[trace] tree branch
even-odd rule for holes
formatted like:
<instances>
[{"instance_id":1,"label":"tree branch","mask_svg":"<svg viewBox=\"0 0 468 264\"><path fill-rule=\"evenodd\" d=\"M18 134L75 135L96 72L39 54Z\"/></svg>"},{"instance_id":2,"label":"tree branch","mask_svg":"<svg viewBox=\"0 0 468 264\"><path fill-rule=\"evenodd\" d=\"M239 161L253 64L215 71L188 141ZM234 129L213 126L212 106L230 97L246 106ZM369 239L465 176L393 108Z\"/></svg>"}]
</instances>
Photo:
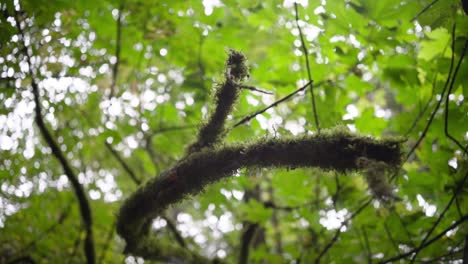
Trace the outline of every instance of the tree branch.
<instances>
[{"instance_id":1,"label":"tree branch","mask_svg":"<svg viewBox=\"0 0 468 264\"><path fill-rule=\"evenodd\" d=\"M113 97L115 93L115 88L117 80L118 74L118 70L120 62L121 40L121 35L122 17L123 5L123 1L121 1L118 11L118 13L116 21L116 47L115 54L116 60L112 70L112 79L109 98Z\"/></svg>"},{"instance_id":2,"label":"tree branch","mask_svg":"<svg viewBox=\"0 0 468 264\"><path fill-rule=\"evenodd\" d=\"M210 147L215 143L219 141L224 132L224 126L227 115L231 112L234 104L238 97L240 86L241 88L240 82L248 75L245 56L241 53L231 49L228 59L226 63L225 80L216 91L215 98L215 102L216 106L215 109L210 116L207 122L203 124L199 131L197 140L188 147L188 154L198 151L205 147Z\"/></svg>"},{"instance_id":3,"label":"tree branch","mask_svg":"<svg viewBox=\"0 0 468 264\"><path fill-rule=\"evenodd\" d=\"M311 87L310 91L315 124L317 128L317 132L320 133L320 126L316 107L315 96L313 90L313 80L311 74L311 69L310 69L308 49L307 49L303 35L301 28L299 24L299 20L298 5L296 1L294 4L295 12L296 24L299 31L299 33L301 41L301 45L303 49L308 77L309 82Z\"/></svg>"},{"instance_id":4,"label":"tree branch","mask_svg":"<svg viewBox=\"0 0 468 264\"><path fill-rule=\"evenodd\" d=\"M441 100L438 100L438 101L423 131L417 141L413 146L408 153L406 157L406 161L410 157L425 137L439 108L443 100L445 93L450 82L453 70L455 53L454 48L455 39L453 37L452 40L452 53L450 66L448 75L441 94ZM452 29L452 36L454 36L455 28L455 23Z\"/></svg>"},{"instance_id":5,"label":"tree branch","mask_svg":"<svg viewBox=\"0 0 468 264\"><path fill-rule=\"evenodd\" d=\"M434 0L426 6L411 19L410 22L412 22L418 18L427 11L435 4L440 0Z\"/></svg>"},{"instance_id":6,"label":"tree branch","mask_svg":"<svg viewBox=\"0 0 468 264\"><path fill-rule=\"evenodd\" d=\"M242 235L241 242L241 247L239 259L238 263L241 264L247 264L248 262L248 258L250 249L250 245L256 232L259 227L259 223L247 223L247 227L243 233Z\"/></svg>"},{"instance_id":7,"label":"tree branch","mask_svg":"<svg viewBox=\"0 0 468 264\"><path fill-rule=\"evenodd\" d=\"M305 85L286 96L276 101L268 106L249 115L243 118L234 125L231 129L232 129L246 123L258 115L263 113L267 111L269 109L275 107L281 103L289 99L298 93L305 90L306 89L311 85L311 81L305 84Z\"/></svg>"},{"instance_id":8,"label":"tree branch","mask_svg":"<svg viewBox=\"0 0 468 264\"><path fill-rule=\"evenodd\" d=\"M15 23L18 31L21 37L22 44L24 48L24 54L27 59L27 61L29 68L29 73L31 77L31 83L35 106L35 121L39 129L47 144L51 149L53 154L57 159L61 165L64 172L71 184L79 203L80 212L82 220L86 233L84 248L85 253L88 264L95 264L95 252L92 225L92 214L88 199L83 188L79 182L71 166L65 157L58 144L55 140L43 121L40 97L39 88L34 78L35 77L32 70L32 66L31 57L28 52L28 48L24 41L25 37L23 29L21 27L18 15L18 11L15 10Z\"/></svg>"},{"instance_id":9,"label":"tree branch","mask_svg":"<svg viewBox=\"0 0 468 264\"><path fill-rule=\"evenodd\" d=\"M312 136L305 136L300 138L260 140L247 145L237 144L216 149L207 149L190 155L156 177L150 180L126 200L120 210L117 227L118 233L127 241L126 252L141 256L148 259L161 257L174 256L170 251L175 254L175 250L167 248L163 251L157 250L155 246L150 244L156 241L148 236L148 225L152 219L159 215L170 205L179 201L189 194L195 194L201 191L205 185L229 176L238 169L245 167L315 167L342 172L356 170L356 158L363 156L367 156L373 159L385 162L393 166L399 166L401 153L400 148L400 141L379 141L346 133L342 131L338 131Z\"/></svg>"},{"instance_id":10,"label":"tree branch","mask_svg":"<svg viewBox=\"0 0 468 264\"><path fill-rule=\"evenodd\" d=\"M379 264L384 264L389 263L408 257L426 247L430 245L441 238L442 237L449 231L455 228L465 221L468 220L468 215L466 215L448 227L446 229L430 240L416 248L403 254L401 254L383 261L379 262Z\"/></svg>"},{"instance_id":11,"label":"tree branch","mask_svg":"<svg viewBox=\"0 0 468 264\"><path fill-rule=\"evenodd\" d=\"M461 55L456 67L451 81L449 87L445 102L445 110L444 127L444 131L446 136L450 139L466 154L468 154L467 150L456 138L449 134L448 128L449 110L449 97L451 93L454 86L454 83L462 62L464 58L466 51L468 47L468 37L465 41L464 47L462 51ZM455 39L455 24L454 27L452 34L452 38ZM455 49L454 44L452 44L452 49ZM454 40L453 43L455 42Z\"/></svg>"},{"instance_id":12,"label":"tree branch","mask_svg":"<svg viewBox=\"0 0 468 264\"><path fill-rule=\"evenodd\" d=\"M127 173L137 186L141 184L141 180L138 178L134 172L129 166L122 158L112 146L107 142L105 142L106 147L107 147L112 154L122 167Z\"/></svg>"},{"instance_id":13,"label":"tree branch","mask_svg":"<svg viewBox=\"0 0 468 264\"><path fill-rule=\"evenodd\" d=\"M315 261L316 264L320 263L321 258L325 255L332 246L337 242L339 237L341 233L341 228L348 224L348 222L358 215L359 214L371 203L372 199L369 199L358 208L355 213L354 213L349 217L343 221L341 225L336 231L334 236L319 254Z\"/></svg>"},{"instance_id":14,"label":"tree branch","mask_svg":"<svg viewBox=\"0 0 468 264\"><path fill-rule=\"evenodd\" d=\"M167 207L182 200L186 196L201 192L206 185L230 176L239 169L257 167L313 167L340 172L345 172L359 169L357 162L358 158L367 157L374 160L384 162L389 166L398 167L401 162L401 140L394 139L378 140L353 134L343 129L337 129L314 135L309 135L293 138L282 138L262 139L246 144L239 143L232 145L224 145L220 147L213 147L223 134L225 118L232 108L238 95L239 83L248 74L245 64L245 56L235 51L231 51L226 66L225 76L226 80L216 92L216 107L207 124L203 125L199 132L198 140L189 147L187 155L173 166L147 182L125 200L119 211L117 222L117 232L127 242L124 252L150 260L164 261L168 262L205 263L211 262L206 258L193 253L181 246L161 242L158 238L150 233L150 227L153 219L162 215ZM283 101L292 96L288 95Z\"/></svg>"},{"instance_id":15,"label":"tree branch","mask_svg":"<svg viewBox=\"0 0 468 264\"><path fill-rule=\"evenodd\" d=\"M419 252L423 247L422 247L427 240L438 225L445 215L445 214L451 206L452 204L455 200L457 196L463 189L468 178L468 172L466 172L462 181L462 182L458 184L457 188L453 194L450 200L444 209L441 213L438 218L434 223L429 231L421 242L419 246L420 250L415 251L415 253L412 257L410 263L413 263L417 256Z\"/></svg>"}]
</instances>

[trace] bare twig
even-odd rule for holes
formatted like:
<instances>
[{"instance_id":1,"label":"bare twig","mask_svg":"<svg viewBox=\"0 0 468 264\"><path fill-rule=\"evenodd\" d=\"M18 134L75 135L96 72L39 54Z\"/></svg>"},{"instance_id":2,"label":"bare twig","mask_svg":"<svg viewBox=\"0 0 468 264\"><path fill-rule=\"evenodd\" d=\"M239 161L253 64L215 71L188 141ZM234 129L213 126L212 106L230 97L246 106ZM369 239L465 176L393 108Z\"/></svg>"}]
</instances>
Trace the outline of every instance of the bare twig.
<instances>
[{"instance_id":1,"label":"bare twig","mask_svg":"<svg viewBox=\"0 0 468 264\"><path fill-rule=\"evenodd\" d=\"M406 157L406 161L410 157L425 137L434 118L442 102L446 91L451 79L454 63L455 52L454 50L455 40L456 39L452 38L452 53L450 66L448 75L441 94L441 100L438 101L423 131L417 141L413 146L408 153ZM455 28L455 23L452 29L452 36L454 36Z\"/></svg>"},{"instance_id":2,"label":"bare twig","mask_svg":"<svg viewBox=\"0 0 468 264\"><path fill-rule=\"evenodd\" d=\"M157 134L165 133L165 132L183 130L194 129L198 127L198 125L186 125L184 126L174 126L162 127L153 131L151 131L149 132L149 136L153 136Z\"/></svg>"},{"instance_id":3,"label":"bare twig","mask_svg":"<svg viewBox=\"0 0 468 264\"><path fill-rule=\"evenodd\" d=\"M178 230L175 223L169 217L165 216L161 217L165 220L170 231L171 231L175 238L177 242L181 247L186 248L187 248L187 244Z\"/></svg>"},{"instance_id":4,"label":"bare twig","mask_svg":"<svg viewBox=\"0 0 468 264\"><path fill-rule=\"evenodd\" d=\"M426 112L430 105L434 96L437 78L437 73L436 73L432 82L432 90L431 95L429 99L424 106L420 111L406 132L405 131L404 137L408 137L409 135L416 126L418 122L419 122Z\"/></svg>"},{"instance_id":5,"label":"bare twig","mask_svg":"<svg viewBox=\"0 0 468 264\"><path fill-rule=\"evenodd\" d=\"M317 132L320 133L320 126L317 112L315 99L313 83L310 66L308 50L306 46L301 28L299 24L299 21L298 4L294 2L297 29L298 28L301 41L301 45L303 49L305 59L306 63L306 67L308 76L309 84L310 82L311 87L310 91L313 111L314 116L315 124L317 128Z\"/></svg>"},{"instance_id":6,"label":"bare twig","mask_svg":"<svg viewBox=\"0 0 468 264\"><path fill-rule=\"evenodd\" d=\"M298 93L305 90L311 83L310 80L309 82L305 84L305 85L286 96L268 106L249 115L245 117L236 123L231 129L232 129L245 123L246 123L258 115L263 113L267 111L269 109L275 107L279 104L289 99Z\"/></svg>"},{"instance_id":7,"label":"bare twig","mask_svg":"<svg viewBox=\"0 0 468 264\"><path fill-rule=\"evenodd\" d=\"M468 38L467 38L459 60L456 67L451 81L449 87L445 102L445 112L444 129L445 135L450 139L466 154L468 154L467 150L456 138L451 135L450 135L448 130L449 108L449 97L452 91L457 74L460 68L462 62L464 58L466 51L468 47ZM452 33L452 38L454 39L455 38L454 34L454 29ZM451 48L454 49L454 43Z\"/></svg>"},{"instance_id":8,"label":"bare twig","mask_svg":"<svg viewBox=\"0 0 468 264\"><path fill-rule=\"evenodd\" d=\"M369 264L373 263L372 262L372 252L371 250L369 241L368 236L366 231L365 226L363 226L361 227L364 239L364 242L367 255L368 263Z\"/></svg>"},{"instance_id":9,"label":"bare twig","mask_svg":"<svg viewBox=\"0 0 468 264\"><path fill-rule=\"evenodd\" d=\"M461 183L458 184L457 188L453 194L452 197L444 209L441 213L438 218L434 223L429 231L421 242L419 246L419 250L415 251L410 263L413 263L420 250L423 248L422 246L427 240L438 225L445 215L445 214L451 206L452 204L455 200L457 196L463 189L464 188L468 178L468 172L466 173L465 173L464 177Z\"/></svg>"},{"instance_id":10,"label":"bare twig","mask_svg":"<svg viewBox=\"0 0 468 264\"><path fill-rule=\"evenodd\" d=\"M122 158L112 146L107 142L105 142L105 144L106 146L115 158L127 173L137 186L141 184L141 180L138 178L134 172L129 166Z\"/></svg>"},{"instance_id":11,"label":"bare twig","mask_svg":"<svg viewBox=\"0 0 468 264\"><path fill-rule=\"evenodd\" d=\"M399 253L400 253L400 250L399 250L397 242L395 241L387 224L387 220L384 220L384 228L387 235L396 252Z\"/></svg>"},{"instance_id":12,"label":"bare twig","mask_svg":"<svg viewBox=\"0 0 468 264\"><path fill-rule=\"evenodd\" d=\"M331 240L329 242L323 249L318 256L315 261L316 264L320 263L321 258L325 255L328 251L338 240L339 236L341 233L341 229L348 224L348 222L358 215L371 203L372 199L369 199L363 203L352 215L343 221L340 227L336 230L335 234Z\"/></svg>"},{"instance_id":13,"label":"bare twig","mask_svg":"<svg viewBox=\"0 0 468 264\"><path fill-rule=\"evenodd\" d=\"M241 242L241 249L238 263L241 264L247 264L248 262L248 258L250 249L250 245L257 230L259 226L257 223L247 223L247 227L243 233L242 235Z\"/></svg>"},{"instance_id":14,"label":"bare twig","mask_svg":"<svg viewBox=\"0 0 468 264\"><path fill-rule=\"evenodd\" d=\"M112 79L109 98L113 97L115 93L115 88L117 80L119 64L120 64L121 43L121 35L122 17L123 5L123 1L121 1L118 11L118 15L116 21L116 47L115 54L116 60L114 65L113 66L112 75Z\"/></svg>"},{"instance_id":15,"label":"bare twig","mask_svg":"<svg viewBox=\"0 0 468 264\"><path fill-rule=\"evenodd\" d=\"M240 85L240 88L249 90L265 94L273 95L274 93L272 92L259 89L253 86L244 85Z\"/></svg>"},{"instance_id":16,"label":"bare twig","mask_svg":"<svg viewBox=\"0 0 468 264\"><path fill-rule=\"evenodd\" d=\"M463 263L468 263L468 235L465 235L464 239L464 243L465 245L464 244L463 255Z\"/></svg>"},{"instance_id":17,"label":"bare twig","mask_svg":"<svg viewBox=\"0 0 468 264\"><path fill-rule=\"evenodd\" d=\"M407 257L412 255L413 254L430 245L441 238L449 231L455 228L465 221L468 220L468 215L465 215L457 221L448 227L440 233L430 240L416 248L407 252L393 257L383 261L379 262L379 264L384 264L393 262Z\"/></svg>"},{"instance_id":18,"label":"bare twig","mask_svg":"<svg viewBox=\"0 0 468 264\"><path fill-rule=\"evenodd\" d=\"M86 233L84 248L85 253L88 264L95 264L95 252L92 225L92 214L88 199L82 186L80 183L67 159L45 124L42 115L42 111L40 97L39 88L34 78L35 78L32 68L33 66L28 49L24 41L25 37L23 29L21 28L21 24L17 10L15 10L15 24L20 35L23 47L24 55L26 57L29 68L29 73L31 77L31 83L35 106L35 121L39 129L47 144L51 149L53 154L57 159L61 165L64 172L71 184L79 203L81 217Z\"/></svg>"},{"instance_id":19,"label":"bare twig","mask_svg":"<svg viewBox=\"0 0 468 264\"><path fill-rule=\"evenodd\" d=\"M273 210L271 218L272 226L273 226L274 234L275 250L277 254L281 255L283 251L283 245L282 241L281 230L279 224L279 216L278 218L279 211L277 210ZM272 185L270 179L268 187L268 193L269 191L271 201L274 201L275 196L274 189Z\"/></svg>"},{"instance_id":20,"label":"bare twig","mask_svg":"<svg viewBox=\"0 0 468 264\"><path fill-rule=\"evenodd\" d=\"M104 263L105 257L109 248L111 244L112 239L114 236L115 229L116 225L116 222L114 221L109 230L106 238L105 243L102 250L101 255L98 259L98 262L96 263Z\"/></svg>"},{"instance_id":21,"label":"bare twig","mask_svg":"<svg viewBox=\"0 0 468 264\"><path fill-rule=\"evenodd\" d=\"M418 18L428 10L436 3L440 0L435 0L433 1L426 6L417 14L409 21L412 22Z\"/></svg>"},{"instance_id":22,"label":"bare twig","mask_svg":"<svg viewBox=\"0 0 468 264\"><path fill-rule=\"evenodd\" d=\"M59 216L56 223L53 224L43 232L34 240L29 243L23 248L19 251L23 253L24 253L36 245L36 243L43 239L45 237L50 233L54 231L57 227L61 226L63 223L68 217L70 212L71 204L71 202L63 211Z\"/></svg>"}]
</instances>

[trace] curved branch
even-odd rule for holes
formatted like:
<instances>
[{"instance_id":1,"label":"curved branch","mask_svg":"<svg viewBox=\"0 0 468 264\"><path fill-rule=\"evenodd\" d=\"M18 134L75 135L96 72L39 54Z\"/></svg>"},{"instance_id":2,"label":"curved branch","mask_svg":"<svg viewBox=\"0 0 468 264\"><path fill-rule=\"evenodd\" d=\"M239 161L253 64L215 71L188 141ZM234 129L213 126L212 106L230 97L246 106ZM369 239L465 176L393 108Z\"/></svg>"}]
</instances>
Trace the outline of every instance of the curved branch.
<instances>
[{"instance_id":1,"label":"curved branch","mask_svg":"<svg viewBox=\"0 0 468 264\"><path fill-rule=\"evenodd\" d=\"M162 245L155 237L150 235L149 231L152 219L160 215L170 205L178 202L188 195L201 192L206 185L230 176L240 168L257 167L314 167L341 172L357 170L356 159L363 156L387 163L392 166L399 166L401 159L401 140L375 140L368 137L362 137L343 131L337 130L317 135L286 139L263 139L246 145L238 144L215 149L207 148L191 154L170 168L148 182L129 197L120 208L117 224L117 232L127 242L125 252L148 259L167 261L177 259L192 263L206 263L206 259L189 254L186 250L174 245Z\"/></svg>"},{"instance_id":2,"label":"curved branch","mask_svg":"<svg viewBox=\"0 0 468 264\"><path fill-rule=\"evenodd\" d=\"M57 159L61 165L64 172L71 184L79 203L80 212L83 224L86 231L84 249L87 261L88 264L95 264L95 252L92 225L92 214L89 202L84 190L67 159L45 124L42 115L42 110L41 106L39 88L34 78L34 75L32 69L31 57L28 52L28 48L24 41L25 37L23 29L21 27L17 9L15 11L15 20L17 29L21 37L22 44L24 48L24 54L27 59L27 62L31 79L32 92L34 97L35 109L35 121L39 129L47 144L51 149L53 154Z\"/></svg>"}]
</instances>

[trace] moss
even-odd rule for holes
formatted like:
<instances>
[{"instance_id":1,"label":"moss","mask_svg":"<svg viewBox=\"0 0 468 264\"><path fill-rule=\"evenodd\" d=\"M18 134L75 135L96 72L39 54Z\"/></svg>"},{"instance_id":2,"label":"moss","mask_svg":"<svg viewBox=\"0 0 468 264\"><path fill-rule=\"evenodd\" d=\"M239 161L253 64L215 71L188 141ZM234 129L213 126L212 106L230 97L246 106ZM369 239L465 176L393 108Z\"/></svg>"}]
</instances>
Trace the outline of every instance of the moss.
<instances>
[{"instance_id":1,"label":"moss","mask_svg":"<svg viewBox=\"0 0 468 264\"><path fill-rule=\"evenodd\" d=\"M316 167L326 170L332 170L340 172L348 172L360 169L356 161L365 157L397 168L401 162L401 141L387 140L376 140L354 134L341 130L331 130L318 135L286 138L274 138L258 140L247 144L239 143L232 145L225 145L213 148L205 148L188 156L163 173L158 177L151 180L127 199L121 208L117 225L119 235L126 239L127 243L136 243L148 233L145 223L154 218L170 205L182 200L185 196L199 193L206 185L232 175L238 168L263 167Z\"/></svg>"},{"instance_id":2,"label":"moss","mask_svg":"<svg viewBox=\"0 0 468 264\"><path fill-rule=\"evenodd\" d=\"M187 148L187 154L198 151L206 147L210 147L219 142L225 131L225 121L228 115L232 111L234 103L235 103L239 95L240 88L239 83L248 76L248 68L246 65L246 57L241 53L231 49L226 63L225 78L224 82L217 86L217 89L215 95L215 109L211 113L207 121L203 123L198 133L197 140Z\"/></svg>"},{"instance_id":3,"label":"moss","mask_svg":"<svg viewBox=\"0 0 468 264\"><path fill-rule=\"evenodd\" d=\"M401 139L387 139L379 140L351 133L347 128L342 126L323 131L319 134L296 137L272 138L258 139L248 143L218 144L225 132L224 128L226 116L231 112L239 92L239 83L249 75L245 57L239 52L231 50L225 66L225 81L218 86L215 96L215 109L200 129L196 141L189 146L185 157L170 168L146 183L125 200L119 211L117 222L117 232L127 243L126 252L149 259L169 262L206 263L210 261L183 248L173 245L161 243L150 233L151 222L169 206L180 201L187 196L199 193L209 184L231 175L240 168L270 167L286 167L290 168L303 167L313 167L340 172L348 172L360 169L368 174L376 171L370 164L380 164L393 168L398 168L402 162ZM372 161L366 167L360 161Z\"/></svg>"}]
</instances>

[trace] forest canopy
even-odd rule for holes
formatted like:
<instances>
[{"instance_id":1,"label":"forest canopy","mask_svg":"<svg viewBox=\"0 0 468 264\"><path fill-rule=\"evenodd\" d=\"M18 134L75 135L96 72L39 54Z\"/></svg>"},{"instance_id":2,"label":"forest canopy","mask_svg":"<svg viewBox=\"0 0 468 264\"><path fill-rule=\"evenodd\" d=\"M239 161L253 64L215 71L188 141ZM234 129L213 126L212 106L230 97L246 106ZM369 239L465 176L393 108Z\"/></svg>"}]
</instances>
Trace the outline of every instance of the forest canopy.
<instances>
[{"instance_id":1,"label":"forest canopy","mask_svg":"<svg viewBox=\"0 0 468 264\"><path fill-rule=\"evenodd\" d=\"M468 263L468 107L465 100L468 96L468 5L466 0L431 0L243 1L214 0L192 1L157 1L123 0L85 1L1 0L0 12L0 263L424 263Z\"/></svg>"}]
</instances>

